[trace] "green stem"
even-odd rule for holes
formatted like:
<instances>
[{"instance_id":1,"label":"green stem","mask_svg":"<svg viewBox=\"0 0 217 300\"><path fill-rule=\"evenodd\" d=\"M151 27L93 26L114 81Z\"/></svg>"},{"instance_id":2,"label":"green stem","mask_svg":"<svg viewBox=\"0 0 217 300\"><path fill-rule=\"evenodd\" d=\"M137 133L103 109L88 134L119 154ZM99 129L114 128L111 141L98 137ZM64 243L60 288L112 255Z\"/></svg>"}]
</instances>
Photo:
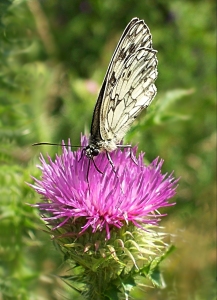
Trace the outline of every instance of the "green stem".
<instances>
[{"instance_id":1,"label":"green stem","mask_svg":"<svg viewBox=\"0 0 217 300\"><path fill-rule=\"evenodd\" d=\"M96 272L89 272L86 274L87 286L87 292L85 296L87 300L95 299L96 300L106 300L110 299L105 295L105 293L109 285L110 280L110 276L107 275L110 273L108 269L106 268L98 268Z\"/></svg>"}]
</instances>

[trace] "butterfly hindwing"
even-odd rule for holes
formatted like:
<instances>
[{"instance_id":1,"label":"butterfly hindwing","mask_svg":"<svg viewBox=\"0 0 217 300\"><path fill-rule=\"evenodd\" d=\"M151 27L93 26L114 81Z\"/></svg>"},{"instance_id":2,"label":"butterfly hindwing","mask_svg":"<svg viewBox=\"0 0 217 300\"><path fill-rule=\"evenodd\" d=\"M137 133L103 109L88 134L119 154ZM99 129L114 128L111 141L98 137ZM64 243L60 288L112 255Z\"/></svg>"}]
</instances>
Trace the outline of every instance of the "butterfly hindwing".
<instances>
[{"instance_id":1,"label":"butterfly hindwing","mask_svg":"<svg viewBox=\"0 0 217 300\"><path fill-rule=\"evenodd\" d=\"M156 88L153 83L157 75L155 54L154 50L149 50L141 48L131 57L133 61L128 64L128 61L124 66L124 70L117 82L117 83L106 97L102 103L103 106L104 101L109 103L109 107L106 111L107 116L103 121L101 120L102 127L100 127L102 136L104 139L115 138L117 142L121 140L139 113L150 104L156 93Z\"/></svg>"}]
</instances>

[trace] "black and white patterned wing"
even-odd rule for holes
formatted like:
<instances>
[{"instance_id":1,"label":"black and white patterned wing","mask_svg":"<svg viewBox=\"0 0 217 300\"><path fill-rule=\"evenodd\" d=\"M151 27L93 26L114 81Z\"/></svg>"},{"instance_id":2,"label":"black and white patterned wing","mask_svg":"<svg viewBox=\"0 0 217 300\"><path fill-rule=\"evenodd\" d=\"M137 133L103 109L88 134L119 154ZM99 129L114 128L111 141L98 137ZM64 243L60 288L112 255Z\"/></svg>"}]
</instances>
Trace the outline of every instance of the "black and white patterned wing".
<instances>
[{"instance_id":1,"label":"black and white patterned wing","mask_svg":"<svg viewBox=\"0 0 217 300\"><path fill-rule=\"evenodd\" d=\"M92 121L91 130L92 139L97 140L106 141L111 140L115 143L120 142L135 119L142 110L149 106L156 94L156 88L154 83L157 77L157 64L156 51L152 47L152 38L148 27L143 21L137 18L133 18L124 31L116 48L110 63L102 85L101 90L95 108Z\"/></svg>"}]
</instances>

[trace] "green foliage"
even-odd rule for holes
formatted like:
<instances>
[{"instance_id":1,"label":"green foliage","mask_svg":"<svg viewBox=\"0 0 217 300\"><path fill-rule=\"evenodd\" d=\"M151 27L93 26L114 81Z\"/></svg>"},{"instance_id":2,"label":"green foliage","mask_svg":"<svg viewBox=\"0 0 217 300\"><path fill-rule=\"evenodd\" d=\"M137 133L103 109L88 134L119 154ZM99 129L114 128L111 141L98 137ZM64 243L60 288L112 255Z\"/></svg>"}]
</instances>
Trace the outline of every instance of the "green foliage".
<instances>
[{"instance_id":1,"label":"green foliage","mask_svg":"<svg viewBox=\"0 0 217 300\"><path fill-rule=\"evenodd\" d=\"M165 211L168 215L162 223L171 234L171 240L176 246L176 251L163 264L166 287L160 291L156 289L146 291L146 299L169 299L171 295L175 299L215 299L214 280L215 265L214 224L215 171L214 164L216 135L215 92L215 32L214 1L177 0L173 1L102 1L88 0L63 1L59 0L43 1L20 1L0 0L0 140L0 189L1 193L0 218L0 299L57 299L61 298L82 299L78 293L73 293L59 278L69 270L60 268L61 259L47 236L38 227L44 228L38 218L36 209L25 203L34 204L40 200L25 182L34 183L30 176L40 177L40 173L35 167L40 152L48 153L52 156L60 149L48 146L30 147L33 142L60 142L70 137L73 144L78 146L81 131L88 133L93 109L101 83L114 48L122 31L131 18L136 16L145 20L152 32L154 48L158 50L159 74L157 81L158 94L145 116L141 116L125 139L133 144L139 143L139 148L146 152L146 159L151 160L159 155L165 160L164 169L169 172L174 169L176 176L181 176L180 185L177 198L177 205ZM131 288L134 284L129 277L129 282L123 284L128 294L130 290L135 299L144 299L144 290ZM165 286L159 275L156 261L156 267L150 276L156 285ZM111 293L110 298L115 299Z\"/></svg>"}]
</instances>

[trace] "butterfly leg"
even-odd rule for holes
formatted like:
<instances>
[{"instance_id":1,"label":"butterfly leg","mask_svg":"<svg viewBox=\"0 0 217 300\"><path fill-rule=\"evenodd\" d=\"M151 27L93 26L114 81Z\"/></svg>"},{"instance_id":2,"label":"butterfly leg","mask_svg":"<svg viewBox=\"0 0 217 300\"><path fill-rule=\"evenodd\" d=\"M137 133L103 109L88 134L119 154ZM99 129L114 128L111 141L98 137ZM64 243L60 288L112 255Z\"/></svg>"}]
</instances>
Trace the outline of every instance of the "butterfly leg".
<instances>
[{"instance_id":1,"label":"butterfly leg","mask_svg":"<svg viewBox=\"0 0 217 300\"><path fill-rule=\"evenodd\" d=\"M87 174L86 180L87 180L89 186L89 179L88 181L89 176L90 166L91 160L93 162L94 166L99 173L104 174L102 173L104 172L100 171L95 162L93 159L88 159L88 163Z\"/></svg>"},{"instance_id":2,"label":"butterfly leg","mask_svg":"<svg viewBox=\"0 0 217 300\"><path fill-rule=\"evenodd\" d=\"M114 172L115 174L116 172L116 170L114 164L108 151L106 151L106 155L109 162Z\"/></svg>"},{"instance_id":3,"label":"butterfly leg","mask_svg":"<svg viewBox=\"0 0 217 300\"><path fill-rule=\"evenodd\" d=\"M97 166L93 158L91 159L93 162L94 166L99 173L104 174Z\"/></svg>"},{"instance_id":4,"label":"butterfly leg","mask_svg":"<svg viewBox=\"0 0 217 300\"><path fill-rule=\"evenodd\" d=\"M80 162L84 154L85 150L86 149L82 149L80 158L79 158L78 162Z\"/></svg>"},{"instance_id":5,"label":"butterfly leg","mask_svg":"<svg viewBox=\"0 0 217 300\"><path fill-rule=\"evenodd\" d=\"M90 167L90 160L89 158L87 172L86 177L87 175L86 180L88 184L89 190L90 192L89 179L88 181Z\"/></svg>"},{"instance_id":6,"label":"butterfly leg","mask_svg":"<svg viewBox=\"0 0 217 300\"><path fill-rule=\"evenodd\" d=\"M130 157L135 164L138 165L137 161L136 161L132 151L132 147L130 147Z\"/></svg>"},{"instance_id":7,"label":"butterfly leg","mask_svg":"<svg viewBox=\"0 0 217 300\"><path fill-rule=\"evenodd\" d=\"M135 164L138 165L138 163L136 161L135 157L133 155L132 149L132 145L128 144L129 145L117 145L118 148L130 148L130 157Z\"/></svg>"}]
</instances>

